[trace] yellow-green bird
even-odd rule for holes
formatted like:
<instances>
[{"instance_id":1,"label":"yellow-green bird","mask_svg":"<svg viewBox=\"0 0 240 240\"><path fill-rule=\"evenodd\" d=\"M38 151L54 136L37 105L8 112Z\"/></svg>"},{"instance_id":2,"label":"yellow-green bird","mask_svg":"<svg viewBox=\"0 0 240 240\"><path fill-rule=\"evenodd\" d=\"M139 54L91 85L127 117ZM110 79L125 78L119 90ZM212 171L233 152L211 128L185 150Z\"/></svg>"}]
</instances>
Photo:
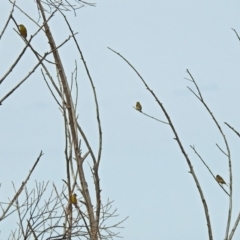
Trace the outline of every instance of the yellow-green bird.
<instances>
[{"instance_id":1,"label":"yellow-green bird","mask_svg":"<svg viewBox=\"0 0 240 240\"><path fill-rule=\"evenodd\" d=\"M20 24L19 26L18 24L19 31L22 36L26 39L27 37L27 31L26 27L22 24Z\"/></svg>"},{"instance_id":2,"label":"yellow-green bird","mask_svg":"<svg viewBox=\"0 0 240 240\"><path fill-rule=\"evenodd\" d=\"M223 178L219 175L216 175L216 179L218 183L222 184L226 184L227 185Z\"/></svg>"},{"instance_id":3,"label":"yellow-green bird","mask_svg":"<svg viewBox=\"0 0 240 240\"><path fill-rule=\"evenodd\" d=\"M77 204L77 194L73 193L75 194L70 195L70 202L76 206Z\"/></svg>"},{"instance_id":4,"label":"yellow-green bird","mask_svg":"<svg viewBox=\"0 0 240 240\"><path fill-rule=\"evenodd\" d=\"M136 106L136 110L137 110L141 112L142 112L142 107L139 101L138 103L137 101Z\"/></svg>"}]
</instances>

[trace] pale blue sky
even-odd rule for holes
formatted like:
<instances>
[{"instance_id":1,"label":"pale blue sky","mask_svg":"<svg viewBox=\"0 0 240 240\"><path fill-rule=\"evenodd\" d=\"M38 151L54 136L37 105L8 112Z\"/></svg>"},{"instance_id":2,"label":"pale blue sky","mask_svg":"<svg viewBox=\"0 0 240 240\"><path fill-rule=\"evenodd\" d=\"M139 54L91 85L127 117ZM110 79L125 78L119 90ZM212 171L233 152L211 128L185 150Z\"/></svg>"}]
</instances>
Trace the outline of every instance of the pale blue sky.
<instances>
[{"instance_id":1,"label":"pale blue sky","mask_svg":"<svg viewBox=\"0 0 240 240\"><path fill-rule=\"evenodd\" d=\"M152 240L159 239L170 240L174 239L195 240L208 239L205 218L201 201L194 182L188 171L188 167L169 127L144 116L133 109L136 101L140 101L143 107L143 111L165 121L164 116L155 101L129 66L106 48L111 47L129 60L144 78L166 108L190 158L200 182L208 204L212 223L214 239L224 239L228 203L228 198L193 152L189 145L194 145L214 173L222 175L228 183L228 161L215 145L217 143L224 148L223 141L217 129L209 115L200 103L186 87L194 85L184 79L187 75L186 69L190 70L202 91L202 95L222 127L229 142L233 159L234 197L233 222L240 210L239 175L239 139L222 123L226 121L240 131L239 117L240 61L240 43L231 28L235 28L240 33L240 1L154 1L118 1L102 0L95 7L86 7L79 10L75 18L72 13L66 13L75 31L95 84L99 102L103 134L103 152L100 173L103 200L109 199L115 200L114 207L118 208L119 220L129 215L121 234L125 239ZM1 164L0 181L2 185L0 192L0 201L13 195L11 181L20 185L39 153L43 149L44 155L31 179L30 187L34 185L34 180L54 182L60 187L65 176L64 143L64 132L61 114L46 86L39 70L0 106L0 158ZM98 139L92 91L80 61L78 74L79 94L79 120L95 149ZM4 74L25 45L13 29L15 27L12 22L0 42L0 77ZM0 86L0 98L24 77L37 61L28 49L26 54L20 64ZM74 61L79 58L76 52L71 50L75 45L70 41L60 50L69 79L74 68ZM70 35L65 23L57 13L50 23L59 44ZM13 15L18 22L27 26L29 36L35 33L37 29L33 23L16 9ZM44 34L40 33L32 43L42 54L49 50ZM11 7L8 1L2 1L0 11L0 30L4 25ZM34 19L38 16L34 2L23 5L21 1L17 1ZM237 229L235 240L240 237Z\"/></svg>"}]
</instances>

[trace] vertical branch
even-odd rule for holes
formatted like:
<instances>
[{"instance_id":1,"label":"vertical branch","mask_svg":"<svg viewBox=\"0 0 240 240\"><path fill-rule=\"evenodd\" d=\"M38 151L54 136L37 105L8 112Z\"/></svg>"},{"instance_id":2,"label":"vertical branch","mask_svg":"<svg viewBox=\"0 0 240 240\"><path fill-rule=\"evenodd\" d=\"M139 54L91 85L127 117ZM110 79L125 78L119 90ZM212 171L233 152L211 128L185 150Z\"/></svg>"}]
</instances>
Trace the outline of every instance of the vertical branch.
<instances>
[{"instance_id":1,"label":"vertical branch","mask_svg":"<svg viewBox=\"0 0 240 240\"><path fill-rule=\"evenodd\" d=\"M230 240L232 239L235 232L240 221L240 212L239 212L233 227L231 233L229 235L229 240ZM232 126L225 122L226 125L239 137L240 137L240 133L232 127Z\"/></svg>"},{"instance_id":2,"label":"vertical branch","mask_svg":"<svg viewBox=\"0 0 240 240\"><path fill-rule=\"evenodd\" d=\"M58 51L57 51L55 42L52 35L48 24L46 21L45 13L40 0L37 0L37 3L44 21L44 25L45 31L47 37L51 48L53 52L53 56L55 60L57 70L60 77L61 82L67 105L66 108L67 108L70 128L73 141L74 150L78 168L79 170L79 175L82 187L83 196L85 201L89 217L91 232L91 239L93 240L97 239L96 229L97 229L96 223L94 215L93 208L90 195L84 173L83 167L83 163L80 150L78 146L78 142L77 127L75 112L70 89L67 80L66 75Z\"/></svg>"},{"instance_id":3,"label":"vertical branch","mask_svg":"<svg viewBox=\"0 0 240 240\"><path fill-rule=\"evenodd\" d=\"M69 146L68 143L70 140L70 148L69 150L71 154L72 148L72 147L70 135L68 127L68 121L67 117L66 108L65 102L64 95L61 82L60 81L58 77L60 88L60 95L62 102L62 112L64 120L65 140L65 151L66 169L67 179L68 197L67 195L68 202L66 212L67 213L66 215L64 232L64 236L66 236L66 234L69 234L71 237L72 227L72 216L73 214L72 209L72 205L70 201L70 197L72 194L71 184L70 171L70 163L71 159L69 155L68 154L68 150ZM68 222L68 226L67 224Z\"/></svg>"},{"instance_id":4,"label":"vertical branch","mask_svg":"<svg viewBox=\"0 0 240 240\"><path fill-rule=\"evenodd\" d=\"M225 240L229 239L228 238L231 221L232 211L232 196L233 192L232 185L232 172L231 155L230 150L226 137L221 128L220 125L207 105L204 100L202 96L198 86L188 69L187 68L187 73L188 73L191 79L189 80L193 82L198 92L199 96L190 88L188 86L188 88L199 100L204 106L205 107L215 123L224 141L227 151L228 162L229 168L229 177L230 181L229 186L230 190L229 195L229 202L228 217L225 235Z\"/></svg>"},{"instance_id":5,"label":"vertical branch","mask_svg":"<svg viewBox=\"0 0 240 240\"><path fill-rule=\"evenodd\" d=\"M99 226L99 221L101 205L101 196L100 191L101 193L100 184L100 179L98 173L99 166L101 158L102 146L102 133L100 117L98 99L97 101L97 96L94 84L87 65L79 45L74 35L73 34L73 38L77 48L80 55L81 60L82 60L89 79L90 81L94 96L95 103L96 109L96 113L98 126L99 136L99 144L98 155L97 160L95 157L87 140L87 139L84 134L79 125L78 124L78 128L85 141L86 144L92 157L94 165L93 170L94 186L95 184L96 198L97 203L96 210L96 225ZM71 33L73 33L73 31L65 15L59 10L60 12L63 16L68 26Z\"/></svg>"}]
</instances>

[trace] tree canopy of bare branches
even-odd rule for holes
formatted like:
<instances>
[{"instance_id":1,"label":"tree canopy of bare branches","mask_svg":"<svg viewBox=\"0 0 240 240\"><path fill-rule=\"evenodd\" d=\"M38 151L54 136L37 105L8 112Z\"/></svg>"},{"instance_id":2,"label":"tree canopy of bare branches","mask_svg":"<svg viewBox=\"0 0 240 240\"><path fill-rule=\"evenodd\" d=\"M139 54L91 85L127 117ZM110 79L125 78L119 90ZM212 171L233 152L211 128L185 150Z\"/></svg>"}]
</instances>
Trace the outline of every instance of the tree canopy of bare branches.
<instances>
[{"instance_id":1,"label":"tree canopy of bare branches","mask_svg":"<svg viewBox=\"0 0 240 240\"><path fill-rule=\"evenodd\" d=\"M8 239L89 239L93 240L102 239L111 239L119 234L117 230L124 220L113 223L118 214L113 207L113 201L102 202L101 193L101 184L99 174L99 170L102 154L102 131L99 106L97 95L90 72L76 37L77 33L72 28L65 13L72 10L76 14L77 9L87 6L95 6L95 4L82 1L42 1L38 0L35 2L39 16L37 19L26 13L16 1L12 2L12 10L0 35L0 39L4 37L4 31L14 23L16 32L25 44L21 52L12 63L12 64L4 75L0 77L0 84L4 84L7 79L10 79L12 71L20 64L26 53L26 51L30 51L35 58L35 63L26 76L1 97L0 104L3 105L7 99L11 98L14 92L18 90L22 85L26 81L37 71L41 70L42 78L45 82L62 116L64 124L63 129L65 137L65 147L64 151L65 163L65 175L62 180L62 188L53 183L52 190L49 190L49 182L36 182L35 187L31 191L26 187L32 173L43 156L43 151L41 151L29 174L18 189L14 185L15 193L8 203L0 202L1 208L0 221L4 221L7 217L16 216L18 219L15 231L13 226ZM90 143L86 133L79 122L78 109L78 63L82 63L88 77L92 90L95 107L96 120L97 124L98 148L96 152ZM75 62L75 68L70 77L67 76L62 57L59 50L70 41L74 43L74 51L78 51L78 58ZM61 24L66 24L70 35L59 44L57 44L51 26L51 22L57 13L62 20ZM19 24L14 15L15 10L19 11L26 15L37 27L36 33L27 33L27 25L24 34L20 31ZM35 47L34 40L40 33L44 33L46 43L48 43L48 51L43 53L40 48ZM82 149L86 149L83 153Z\"/></svg>"}]
</instances>

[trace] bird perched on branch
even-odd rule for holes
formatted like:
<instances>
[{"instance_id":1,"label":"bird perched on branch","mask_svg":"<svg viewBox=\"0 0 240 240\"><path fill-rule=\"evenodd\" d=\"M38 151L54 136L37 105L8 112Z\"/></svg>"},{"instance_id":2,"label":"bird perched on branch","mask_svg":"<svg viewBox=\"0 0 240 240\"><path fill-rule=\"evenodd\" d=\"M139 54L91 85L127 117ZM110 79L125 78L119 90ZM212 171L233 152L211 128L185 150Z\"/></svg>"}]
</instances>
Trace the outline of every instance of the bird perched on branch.
<instances>
[{"instance_id":1,"label":"bird perched on branch","mask_svg":"<svg viewBox=\"0 0 240 240\"><path fill-rule=\"evenodd\" d=\"M136 106L136 110L137 110L141 112L142 112L142 107L139 101L138 103L137 101Z\"/></svg>"},{"instance_id":2,"label":"bird perched on branch","mask_svg":"<svg viewBox=\"0 0 240 240\"><path fill-rule=\"evenodd\" d=\"M20 24L19 26L18 24L19 31L22 36L26 39L27 37L27 31L26 27L22 24Z\"/></svg>"},{"instance_id":3,"label":"bird perched on branch","mask_svg":"<svg viewBox=\"0 0 240 240\"><path fill-rule=\"evenodd\" d=\"M75 194L70 195L70 202L76 206L77 206L77 194L73 193Z\"/></svg>"},{"instance_id":4,"label":"bird perched on branch","mask_svg":"<svg viewBox=\"0 0 240 240\"><path fill-rule=\"evenodd\" d=\"M223 184L221 185L226 184L227 185L223 178L219 175L216 175L216 179L218 183Z\"/></svg>"}]
</instances>

